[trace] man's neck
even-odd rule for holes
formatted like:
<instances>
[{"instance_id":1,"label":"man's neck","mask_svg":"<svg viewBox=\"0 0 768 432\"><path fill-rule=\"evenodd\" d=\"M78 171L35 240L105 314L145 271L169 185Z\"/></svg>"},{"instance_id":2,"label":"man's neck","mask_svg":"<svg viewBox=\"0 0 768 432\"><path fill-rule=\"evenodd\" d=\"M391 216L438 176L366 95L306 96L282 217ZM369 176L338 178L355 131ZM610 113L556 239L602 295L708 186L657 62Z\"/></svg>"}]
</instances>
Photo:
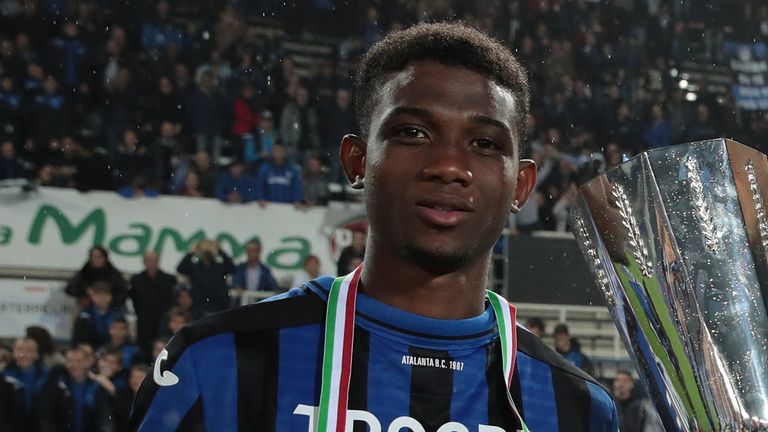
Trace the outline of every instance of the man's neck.
<instances>
[{"instance_id":1,"label":"man's neck","mask_svg":"<svg viewBox=\"0 0 768 432\"><path fill-rule=\"evenodd\" d=\"M436 319L462 319L474 317L482 313L485 307L485 295L487 283L489 256L479 258L461 269L443 274L437 274L421 267L412 261L379 247L368 247L361 277L361 291L372 298L404 311Z\"/></svg>"}]
</instances>

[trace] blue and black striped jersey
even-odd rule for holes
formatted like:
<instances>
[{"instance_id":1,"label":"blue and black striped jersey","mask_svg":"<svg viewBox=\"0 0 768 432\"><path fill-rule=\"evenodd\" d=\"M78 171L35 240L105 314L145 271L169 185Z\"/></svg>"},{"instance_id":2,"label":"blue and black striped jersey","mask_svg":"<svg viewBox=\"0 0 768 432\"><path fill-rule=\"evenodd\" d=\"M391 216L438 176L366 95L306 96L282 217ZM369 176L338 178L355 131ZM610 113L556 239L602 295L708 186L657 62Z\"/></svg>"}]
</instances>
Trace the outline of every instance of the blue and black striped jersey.
<instances>
[{"instance_id":1,"label":"blue and black striped jersey","mask_svg":"<svg viewBox=\"0 0 768 432\"><path fill-rule=\"evenodd\" d=\"M319 396L326 295L333 278L322 278L267 301L213 315L197 321L177 334L157 361L152 376L148 376L136 399L131 428L144 431L203 430L228 432L243 431L314 431ZM360 293L358 297L347 423L349 431L468 431L487 432L514 431L520 427L510 410L500 364L501 355L494 315L490 308L478 317L453 321L430 319L392 308ZM518 355L510 393L531 431L618 431L617 416L610 394L590 377L542 344L535 336L518 326Z\"/></svg>"}]
</instances>

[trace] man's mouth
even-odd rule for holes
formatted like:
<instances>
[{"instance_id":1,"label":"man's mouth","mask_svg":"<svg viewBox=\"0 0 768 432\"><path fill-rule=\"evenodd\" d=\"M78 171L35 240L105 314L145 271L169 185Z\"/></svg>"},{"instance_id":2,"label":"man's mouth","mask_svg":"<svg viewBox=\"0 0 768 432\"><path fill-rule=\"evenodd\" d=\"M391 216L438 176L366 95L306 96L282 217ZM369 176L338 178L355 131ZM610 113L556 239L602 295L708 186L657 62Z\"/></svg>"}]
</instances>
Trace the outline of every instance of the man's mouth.
<instances>
[{"instance_id":1,"label":"man's mouth","mask_svg":"<svg viewBox=\"0 0 768 432\"><path fill-rule=\"evenodd\" d=\"M445 228L449 228L457 226L468 217L470 213L474 211L469 201L456 197L441 197L439 198L427 198L416 202L418 216L424 222L429 225Z\"/></svg>"}]
</instances>

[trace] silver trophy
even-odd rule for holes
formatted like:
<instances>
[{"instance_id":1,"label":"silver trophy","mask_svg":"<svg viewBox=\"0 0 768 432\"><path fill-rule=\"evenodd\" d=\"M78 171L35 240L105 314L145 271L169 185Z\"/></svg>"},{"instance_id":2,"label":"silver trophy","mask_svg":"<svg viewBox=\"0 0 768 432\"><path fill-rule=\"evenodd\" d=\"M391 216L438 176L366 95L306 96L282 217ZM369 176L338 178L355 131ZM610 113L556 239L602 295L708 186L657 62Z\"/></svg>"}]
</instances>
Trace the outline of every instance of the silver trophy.
<instances>
[{"instance_id":1,"label":"silver trophy","mask_svg":"<svg viewBox=\"0 0 768 432\"><path fill-rule=\"evenodd\" d=\"M768 219L765 212L768 201L768 161L762 153L730 140L715 139L654 150L639 155L583 185L571 215L571 226L599 288L604 294L619 331L649 391L667 431L768 431Z\"/></svg>"}]
</instances>

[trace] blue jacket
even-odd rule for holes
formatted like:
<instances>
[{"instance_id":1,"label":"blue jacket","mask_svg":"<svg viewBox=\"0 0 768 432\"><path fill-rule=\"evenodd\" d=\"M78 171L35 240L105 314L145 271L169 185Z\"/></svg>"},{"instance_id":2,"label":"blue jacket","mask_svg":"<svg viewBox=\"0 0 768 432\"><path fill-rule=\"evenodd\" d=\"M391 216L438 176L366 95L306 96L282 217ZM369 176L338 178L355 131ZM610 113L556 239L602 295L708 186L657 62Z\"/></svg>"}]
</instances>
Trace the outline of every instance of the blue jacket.
<instances>
[{"instance_id":1,"label":"blue jacket","mask_svg":"<svg viewBox=\"0 0 768 432\"><path fill-rule=\"evenodd\" d=\"M270 269L262 263L260 263L260 268L261 270L258 284L259 288L259 291L277 291L277 283ZM247 261L238 265L233 273L232 282L234 287L246 288L247 274L247 270L248 266Z\"/></svg>"},{"instance_id":2,"label":"blue jacket","mask_svg":"<svg viewBox=\"0 0 768 432\"><path fill-rule=\"evenodd\" d=\"M235 191L239 192L243 203L249 202L258 199L257 183L255 179L248 174L244 173L239 178L235 178L228 172L224 172L219 175L215 187L215 197L222 201L226 201L229 193Z\"/></svg>"},{"instance_id":3,"label":"blue jacket","mask_svg":"<svg viewBox=\"0 0 768 432\"><path fill-rule=\"evenodd\" d=\"M266 161L261 167L259 171L259 185L258 189L259 195L258 199L265 200L270 202L287 203L301 202L303 199L303 194L301 180L301 175L297 167L293 164L285 163L282 165L277 165L270 161Z\"/></svg>"}]
</instances>

